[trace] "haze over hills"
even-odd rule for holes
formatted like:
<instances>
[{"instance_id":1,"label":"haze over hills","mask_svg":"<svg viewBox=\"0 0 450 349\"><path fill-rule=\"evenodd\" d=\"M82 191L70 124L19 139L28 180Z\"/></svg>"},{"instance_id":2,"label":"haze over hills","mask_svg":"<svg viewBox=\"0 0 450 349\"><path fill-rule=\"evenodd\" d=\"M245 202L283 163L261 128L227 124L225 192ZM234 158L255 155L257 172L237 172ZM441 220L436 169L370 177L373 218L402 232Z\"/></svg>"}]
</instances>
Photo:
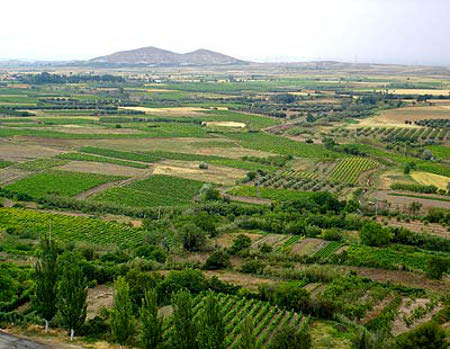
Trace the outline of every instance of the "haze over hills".
<instances>
[{"instance_id":1,"label":"haze over hills","mask_svg":"<svg viewBox=\"0 0 450 349\"><path fill-rule=\"evenodd\" d=\"M139 65L143 64L150 65L219 65L242 64L246 64L247 62L220 53L202 49L187 53L181 54L165 50L150 46L133 50L116 52L112 54L95 58L88 61L90 63L120 64Z\"/></svg>"}]
</instances>

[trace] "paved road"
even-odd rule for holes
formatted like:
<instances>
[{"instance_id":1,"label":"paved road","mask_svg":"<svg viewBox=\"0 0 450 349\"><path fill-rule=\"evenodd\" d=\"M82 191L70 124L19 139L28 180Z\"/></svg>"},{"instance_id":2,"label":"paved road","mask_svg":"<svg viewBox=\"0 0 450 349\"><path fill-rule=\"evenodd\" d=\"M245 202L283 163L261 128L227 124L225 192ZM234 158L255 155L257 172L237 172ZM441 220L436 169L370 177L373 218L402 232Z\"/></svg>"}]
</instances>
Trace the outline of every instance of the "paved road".
<instances>
[{"instance_id":1,"label":"paved road","mask_svg":"<svg viewBox=\"0 0 450 349\"><path fill-rule=\"evenodd\" d=\"M48 349L49 347L45 345L35 342L13 336L0 331L0 349Z\"/></svg>"}]
</instances>

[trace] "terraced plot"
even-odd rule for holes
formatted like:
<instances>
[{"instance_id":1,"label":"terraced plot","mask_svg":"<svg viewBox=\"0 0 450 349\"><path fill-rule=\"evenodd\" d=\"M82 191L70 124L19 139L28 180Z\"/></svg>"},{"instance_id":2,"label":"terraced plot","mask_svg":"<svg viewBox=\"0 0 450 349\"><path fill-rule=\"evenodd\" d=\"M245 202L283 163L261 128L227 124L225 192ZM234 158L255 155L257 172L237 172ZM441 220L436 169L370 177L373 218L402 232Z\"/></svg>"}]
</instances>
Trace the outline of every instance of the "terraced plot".
<instances>
[{"instance_id":1,"label":"terraced plot","mask_svg":"<svg viewBox=\"0 0 450 349\"><path fill-rule=\"evenodd\" d=\"M376 168L379 164L377 162L369 158L353 157L343 159L334 167L330 175L330 179L337 181L348 183L355 183L356 181L363 172Z\"/></svg>"},{"instance_id":2,"label":"terraced plot","mask_svg":"<svg viewBox=\"0 0 450 349\"><path fill-rule=\"evenodd\" d=\"M188 204L199 191L204 183L199 181L162 175L154 175L146 179L141 180L120 188L112 188L96 195L92 199L93 201L110 203L120 205L135 207L175 206Z\"/></svg>"},{"instance_id":3,"label":"terraced plot","mask_svg":"<svg viewBox=\"0 0 450 349\"><path fill-rule=\"evenodd\" d=\"M30 177L21 179L14 183L5 187L5 189L11 192L30 196L34 199L38 199L52 194L62 196L71 197L76 195L91 188L108 182L115 181L126 178L127 177L112 176L87 173L81 173L65 171L59 171L53 170L47 172L39 173Z\"/></svg>"}]
</instances>

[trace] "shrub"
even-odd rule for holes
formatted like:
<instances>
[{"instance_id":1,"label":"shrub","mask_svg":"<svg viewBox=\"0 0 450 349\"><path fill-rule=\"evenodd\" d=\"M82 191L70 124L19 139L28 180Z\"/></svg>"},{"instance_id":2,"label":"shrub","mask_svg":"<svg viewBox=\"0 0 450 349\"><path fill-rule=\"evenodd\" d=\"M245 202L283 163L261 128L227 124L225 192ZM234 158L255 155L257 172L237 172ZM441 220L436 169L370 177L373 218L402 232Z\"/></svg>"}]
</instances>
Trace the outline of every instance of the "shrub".
<instances>
[{"instance_id":1,"label":"shrub","mask_svg":"<svg viewBox=\"0 0 450 349\"><path fill-rule=\"evenodd\" d=\"M401 335L397 339L397 347L400 349L412 349L421 348L440 349L444 349L448 348L448 344L446 340L446 333L440 326L433 322L429 322L431 323L426 323L418 327L414 330Z\"/></svg>"},{"instance_id":2,"label":"shrub","mask_svg":"<svg viewBox=\"0 0 450 349\"><path fill-rule=\"evenodd\" d=\"M342 233L339 229L335 228L330 228L332 229L328 229L323 232L323 237L325 240L332 241L341 241L343 237L342 234Z\"/></svg>"},{"instance_id":3,"label":"shrub","mask_svg":"<svg viewBox=\"0 0 450 349\"><path fill-rule=\"evenodd\" d=\"M384 228L379 224L375 222L366 222L363 226L360 234L361 242L366 245L371 246L383 246L387 244L391 241L392 235L391 231L387 228Z\"/></svg>"},{"instance_id":4,"label":"shrub","mask_svg":"<svg viewBox=\"0 0 450 349\"><path fill-rule=\"evenodd\" d=\"M204 269L209 270L214 270L225 269L231 266L230 259L229 255L226 252L222 251L215 251L206 261L204 267Z\"/></svg>"},{"instance_id":5,"label":"shrub","mask_svg":"<svg viewBox=\"0 0 450 349\"><path fill-rule=\"evenodd\" d=\"M208 169L208 164L204 162L201 162L199 165L199 169Z\"/></svg>"},{"instance_id":6,"label":"shrub","mask_svg":"<svg viewBox=\"0 0 450 349\"><path fill-rule=\"evenodd\" d=\"M230 248L230 252L232 253L236 253L243 250L248 248L251 246L251 242L252 242L251 238L243 234L240 234L234 239L232 247Z\"/></svg>"}]
</instances>

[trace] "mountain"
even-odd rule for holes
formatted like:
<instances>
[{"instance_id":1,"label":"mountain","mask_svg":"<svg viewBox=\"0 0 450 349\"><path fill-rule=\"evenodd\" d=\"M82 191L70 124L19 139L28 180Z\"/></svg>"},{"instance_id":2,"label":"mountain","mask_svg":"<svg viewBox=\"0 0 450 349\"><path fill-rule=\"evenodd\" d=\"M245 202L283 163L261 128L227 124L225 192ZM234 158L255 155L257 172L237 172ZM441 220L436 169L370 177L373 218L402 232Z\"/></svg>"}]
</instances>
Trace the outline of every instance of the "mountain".
<instances>
[{"instance_id":1,"label":"mountain","mask_svg":"<svg viewBox=\"0 0 450 349\"><path fill-rule=\"evenodd\" d=\"M132 65L218 65L245 64L247 62L219 53L203 49L198 50L184 54L181 54L153 47L146 47L133 50L116 52L112 54L95 58L88 61L88 63L94 63Z\"/></svg>"}]
</instances>

